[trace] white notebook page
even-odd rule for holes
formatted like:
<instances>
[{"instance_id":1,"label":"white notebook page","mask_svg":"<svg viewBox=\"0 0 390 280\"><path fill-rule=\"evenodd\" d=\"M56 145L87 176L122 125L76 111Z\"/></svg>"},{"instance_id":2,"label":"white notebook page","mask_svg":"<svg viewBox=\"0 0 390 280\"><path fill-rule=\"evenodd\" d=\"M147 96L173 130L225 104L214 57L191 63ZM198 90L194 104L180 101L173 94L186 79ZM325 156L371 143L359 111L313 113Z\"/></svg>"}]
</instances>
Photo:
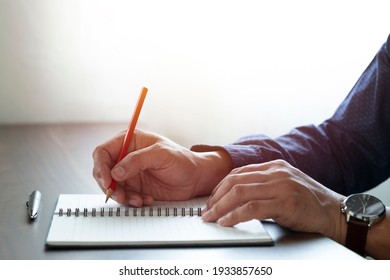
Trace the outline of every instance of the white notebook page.
<instances>
[{"instance_id":1,"label":"white notebook page","mask_svg":"<svg viewBox=\"0 0 390 280\"><path fill-rule=\"evenodd\" d=\"M272 239L259 221L255 220L239 224L234 227L222 227L215 223L205 223L197 213L197 209L204 207L206 198L198 198L190 201L174 202L156 202L153 206L153 216L150 216L149 207L144 208L144 216L141 215L141 209L136 209L138 214L134 217L134 209L122 206L111 200L105 205L105 195L60 195L53 217L47 240L47 246L105 246L109 245L138 246L203 245L269 245L273 243ZM189 215L189 208L194 208L193 215ZM187 209L185 216L181 216L183 208ZM166 216L165 208L169 208L169 216ZM157 215L159 207L161 211L161 217ZM173 214L176 207L178 216ZM59 213L62 207L63 211L62 217ZM76 208L80 210L76 216ZM93 209L96 210L93 216ZM69 207L69 215L67 212Z\"/></svg>"}]
</instances>

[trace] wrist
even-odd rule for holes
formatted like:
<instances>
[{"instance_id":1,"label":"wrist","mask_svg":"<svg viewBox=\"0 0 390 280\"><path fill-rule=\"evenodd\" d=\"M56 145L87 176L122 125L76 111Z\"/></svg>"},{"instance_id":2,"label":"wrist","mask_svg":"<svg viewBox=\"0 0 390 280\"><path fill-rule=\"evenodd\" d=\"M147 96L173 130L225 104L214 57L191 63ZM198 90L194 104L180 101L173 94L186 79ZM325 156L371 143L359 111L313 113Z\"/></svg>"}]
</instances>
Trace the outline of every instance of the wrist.
<instances>
[{"instance_id":1,"label":"wrist","mask_svg":"<svg viewBox=\"0 0 390 280\"><path fill-rule=\"evenodd\" d=\"M369 228L367 235L366 245L366 249L367 255L376 259L390 259L390 245L388 241L388 237L390 225L390 221L388 217L390 217L390 208L386 206L386 214L384 219L378 223Z\"/></svg>"},{"instance_id":2,"label":"wrist","mask_svg":"<svg viewBox=\"0 0 390 280\"><path fill-rule=\"evenodd\" d=\"M321 233L335 241L343 245L345 244L345 240L347 229L346 217L341 210L341 201L343 201L345 197L341 195L335 194L329 194L330 201L327 203L330 208L326 211L328 216L330 220L330 224L323 229L325 230ZM325 226L328 223L324 223Z\"/></svg>"},{"instance_id":3,"label":"wrist","mask_svg":"<svg viewBox=\"0 0 390 280\"><path fill-rule=\"evenodd\" d=\"M217 150L219 151L201 152L193 152L197 159L198 165L197 169L198 175L199 180L197 186L197 191L196 196L202 196L209 195L212 191L219 183L225 176L229 174L233 167L233 164L231 158L227 152L223 150Z\"/></svg>"}]
</instances>

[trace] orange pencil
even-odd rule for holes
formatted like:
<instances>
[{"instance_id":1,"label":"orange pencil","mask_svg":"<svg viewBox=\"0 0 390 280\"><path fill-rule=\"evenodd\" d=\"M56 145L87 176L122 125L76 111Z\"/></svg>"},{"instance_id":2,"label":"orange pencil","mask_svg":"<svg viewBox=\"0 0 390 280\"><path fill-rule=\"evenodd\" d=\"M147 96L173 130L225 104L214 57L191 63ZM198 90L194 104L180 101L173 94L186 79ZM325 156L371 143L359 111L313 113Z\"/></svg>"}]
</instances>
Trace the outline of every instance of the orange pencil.
<instances>
[{"instance_id":1,"label":"orange pencil","mask_svg":"<svg viewBox=\"0 0 390 280\"><path fill-rule=\"evenodd\" d=\"M147 88L143 87L140 94L137 104L130 122L126 133L124 138L120 152L117 159L116 164L120 162L124 157L125 156L132 138L142 107L148 90ZM104 202L107 202L110 197L115 191L117 184L117 183L113 178L112 181L106 193L106 201Z\"/></svg>"}]
</instances>

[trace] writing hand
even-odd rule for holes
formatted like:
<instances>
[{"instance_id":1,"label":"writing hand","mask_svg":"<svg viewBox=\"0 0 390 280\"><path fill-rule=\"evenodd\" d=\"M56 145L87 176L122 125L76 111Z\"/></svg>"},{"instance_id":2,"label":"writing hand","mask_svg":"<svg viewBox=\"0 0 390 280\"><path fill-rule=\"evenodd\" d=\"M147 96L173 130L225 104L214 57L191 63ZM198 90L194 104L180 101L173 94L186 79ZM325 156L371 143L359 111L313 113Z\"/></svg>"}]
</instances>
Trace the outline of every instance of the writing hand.
<instances>
[{"instance_id":1,"label":"writing hand","mask_svg":"<svg viewBox=\"0 0 390 280\"><path fill-rule=\"evenodd\" d=\"M209 194L211 190L229 171L224 169L223 163L227 161L226 156L215 152L205 153L195 153L161 136L139 130L136 130L130 144L128 153L118 164L114 165L124 136L124 132L96 148L93 153L94 163L93 175L104 193L114 177L118 184L117 189L111 197L120 203L135 206L150 205L155 200L185 200L196 196Z\"/></svg>"}]
</instances>

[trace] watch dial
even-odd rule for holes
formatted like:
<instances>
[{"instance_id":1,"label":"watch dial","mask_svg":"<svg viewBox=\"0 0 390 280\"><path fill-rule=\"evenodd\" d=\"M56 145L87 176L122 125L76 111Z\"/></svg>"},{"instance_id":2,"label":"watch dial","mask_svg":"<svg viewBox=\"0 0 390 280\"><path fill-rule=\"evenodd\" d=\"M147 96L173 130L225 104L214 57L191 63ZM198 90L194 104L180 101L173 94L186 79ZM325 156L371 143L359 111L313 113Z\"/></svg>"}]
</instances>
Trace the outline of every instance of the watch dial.
<instances>
[{"instance_id":1,"label":"watch dial","mask_svg":"<svg viewBox=\"0 0 390 280\"><path fill-rule=\"evenodd\" d=\"M383 212L385 207L381 201L375 197L367 194L358 194L350 196L346 203L347 208L352 212L358 217L367 217L376 216Z\"/></svg>"}]
</instances>

